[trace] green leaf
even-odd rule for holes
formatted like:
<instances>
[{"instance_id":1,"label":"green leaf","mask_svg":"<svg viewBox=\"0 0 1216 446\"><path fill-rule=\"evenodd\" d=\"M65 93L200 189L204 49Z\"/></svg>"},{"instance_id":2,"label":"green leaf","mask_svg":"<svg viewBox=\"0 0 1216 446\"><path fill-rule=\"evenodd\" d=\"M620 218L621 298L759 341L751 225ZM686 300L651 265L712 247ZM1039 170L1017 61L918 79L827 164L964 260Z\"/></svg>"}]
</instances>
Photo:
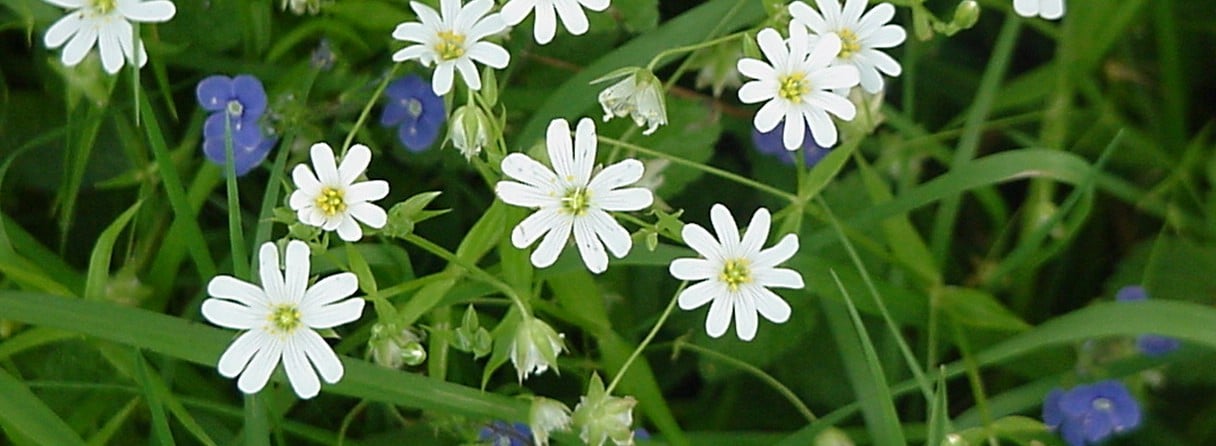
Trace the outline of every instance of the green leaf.
<instances>
[{"instance_id":1,"label":"green leaf","mask_svg":"<svg viewBox=\"0 0 1216 446\"><path fill-rule=\"evenodd\" d=\"M1007 331L1023 331L1029 329L1030 325L1026 323L996 300L994 296L984 291L974 289L957 287L944 287L935 291L943 310L955 321L966 326Z\"/></svg>"},{"instance_id":2,"label":"green leaf","mask_svg":"<svg viewBox=\"0 0 1216 446\"><path fill-rule=\"evenodd\" d=\"M85 445L84 441L61 419L24 385L2 368L0 368L0 400L0 424L9 435L28 438L37 444L54 445ZM50 299L59 299L54 297L46 297Z\"/></svg>"},{"instance_id":3,"label":"green leaf","mask_svg":"<svg viewBox=\"0 0 1216 446\"><path fill-rule=\"evenodd\" d=\"M106 288L110 273L110 268L113 246L117 238L140 207L141 202L136 202L116 219L100 234L91 254L85 288L85 299L97 300L105 298Z\"/></svg>"}]
</instances>

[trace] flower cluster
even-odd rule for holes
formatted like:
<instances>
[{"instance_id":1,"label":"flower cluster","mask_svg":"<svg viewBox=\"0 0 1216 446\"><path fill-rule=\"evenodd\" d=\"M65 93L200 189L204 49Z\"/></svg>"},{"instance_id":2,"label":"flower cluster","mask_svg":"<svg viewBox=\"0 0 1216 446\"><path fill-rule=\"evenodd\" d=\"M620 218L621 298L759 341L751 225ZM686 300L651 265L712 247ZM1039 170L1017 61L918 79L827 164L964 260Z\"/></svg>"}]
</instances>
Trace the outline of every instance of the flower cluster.
<instances>
[{"instance_id":1,"label":"flower cluster","mask_svg":"<svg viewBox=\"0 0 1216 446\"><path fill-rule=\"evenodd\" d=\"M436 95L425 81L417 75L409 75L395 80L387 85L385 91L388 101L383 110L380 120L381 125L387 127L398 126L398 138L407 149L413 152L421 152L430 146L435 141L446 118L446 112L442 98Z\"/></svg>"},{"instance_id":2,"label":"flower cluster","mask_svg":"<svg viewBox=\"0 0 1216 446\"><path fill-rule=\"evenodd\" d=\"M144 1L140 0L44 0L50 4L72 10L56 22L47 31L43 40L47 47L53 49L63 46L62 61L66 66L74 66L80 63L96 44L98 48L103 68L110 74L117 73L127 60L139 67L145 66L147 59L145 47L135 34L131 22L147 23L166 22L176 14L176 7L171 1L165 0Z\"/></svg>"},{"instance_id":3,"label":"flower cluster","mask_svg":"<svg viewBox=\"0 0 1216 446\"><path fill-rule=\"evenodd\" d=\"M221 166L226 165L228 149L230 144L236 175L244 175L264 160L278 139L268 135L261 125L261 121L267 109L267 96L260 80L250 75L241 75L231 78L219 74L202 79L196 87L196 97L202 108L211 113L204 122L203 133L203 151L208 160Z\"/></svg>"},{"instance_id":4,"label":"flower cluster","mask_svg":"<svg viewBox=\"0 0 1216 446\"><path fill-rule=\"evenodd\" d=\"M1044 403L1042 416L1045 424L1052 430L1058 432L1070 446L1085 446L1099 443L1113 435L1125 433L1137 427L1141 421L1141 407L1120 381L1108 380L1092 384L1078 386L1069 390L1053 389L1047 396Z\"/></svg>"},{"instance_id":5,"label":"flower cluster","mask_svg":"<svg viewBox=\"0 0 1216 446\"><path fill-rule=\"evenodd\" d=\"M389 192L388 182L381 180L356 182L366 169L371 159L370 149L360 144L353 145L338 165L332 149L327 143L316 143L310 149L313 168L300 163L291 173L297 188L289 197L289 204L301 223L320 228L325 231L336 231L341 239L348 242L354 242L362 239L363 231L359 222L376 229L383 228L387 222L387 214L384 209L370 202L384 198Z\"/></svg>"}]
</instances>

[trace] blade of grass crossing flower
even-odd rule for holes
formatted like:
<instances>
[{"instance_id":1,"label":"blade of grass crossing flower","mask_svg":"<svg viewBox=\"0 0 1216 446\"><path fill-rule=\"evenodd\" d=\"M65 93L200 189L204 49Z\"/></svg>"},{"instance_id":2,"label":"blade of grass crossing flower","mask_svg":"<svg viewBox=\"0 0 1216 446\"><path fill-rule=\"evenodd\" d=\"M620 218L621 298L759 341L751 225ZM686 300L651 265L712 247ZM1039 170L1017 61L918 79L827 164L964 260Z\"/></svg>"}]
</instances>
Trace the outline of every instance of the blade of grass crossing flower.
<instances>
[{"instance_id":1,"label":"blade of grass crossing flower","mask_svg":"<svg viewBox=\"0 0 1216 446\"><path fill-rule=\"evenodd\" d=\"M827 320L840 355L846 369L847 377L853 388L855 396L858 400L872 439L875 444L888 445L906 445L901 425L894 407L894 402L876 351L847 291L833 269L831 274L844 299L844 308L838 303L824 299L820 299Z\"/></svg>"},{"instance_id":2,"label":"blade of grass crossing flower","mask_svg":"<svg viewBox=\"0 0 1216 446\"><path fill-rule=\"evenodd\" d=\"M928 431L925 446L939 446L943 444L948 433L952 430L948 410L948 403L945 371L944 367L939 369L934 398L931 406L928 421Z\"/></svg>"},{"instance_id":3,"label":"blade of grass crossing flower","mask_svg":"<svg viewBox=\"0 0 1216 446\"><path fill-rule=\"evenodd\" d=\"M279 143L279 147L262 200L262 204L256 226L253 246L258 246L270 240L274 224L273 217L274 209L280 205L280 192L285 181L286 161L295 138L294 134L289 134ZM257 257L257 250L253 250L253 256ZM256 264L256 259L252 259L251 264Z\"/></svg>"},{"instance_id":4,"label":"blade of grass crossing flower","mask_svg":"<svg viewBox=\"0 0 1216 446\"><path fill-rule=\"evenodd\" d=\"M56 445L85 445L84 441L59 417L23 384L4 369L0 367L0 395L5 395L0 400L0 425L3 425L3 430L17 437L24 437L35 444Z\"/></svg>"},{"instance_id":5,"label":"blade of grass crossing flower","mask_svg":"<svg viewBox=\"0 0 1216 446\"><path fill-rule=\"evenodd\" d=\"M132 356L135 368L135 379L143 387L145 401L151 414L151 423L154 436L160 445L170 446L175 444L164 409L163 401L165 389L152 385L149 376L149 367L140 352L136 349L132 349Z\"/></svg>"},{"instance_id":6,"label":"blade of grass crossing flower","mask_svg":"<svg viewBox=\"0 0 1216 446\"><path fill-rule=\"evenodd\" d=\"M207 249L206 243L197 219L197 215L189 204L175 165L170 155L162 132L150 104L145 96L141 96L139 105L146 118L144 127L165 188L177 221L183 222L184 232L183 237L186 241L190 254L201 277L208 278L216 275L216 266L211 254Z\"/></svg>"},{"instance_id":7,"label":"blade of grass crossing flower","mask_svg":"<svg viewBox=\"0 0 1216 446\"><path fill-rule=\"evenodd\" d=\"M132 399L117 412L96 432L89 437L88 442L88 446L103 446L107 445L118 431L127 421L141 399L137 397Z\"/></svg>"},{"instance_id":8,"label":"blade of grass crossing flower","mask_svg":"<svg viewBox=\"0 0 1216 446\"><path fill-rule=\"evenodd\" d=\"M110 276L110 267L114 244L123 230L138 210L142 202L136 202L111 223L99 236L93 248L90 258L84 293L85 298L95 300L105 298L106 285Z\"/></svg>"}]
</instances>

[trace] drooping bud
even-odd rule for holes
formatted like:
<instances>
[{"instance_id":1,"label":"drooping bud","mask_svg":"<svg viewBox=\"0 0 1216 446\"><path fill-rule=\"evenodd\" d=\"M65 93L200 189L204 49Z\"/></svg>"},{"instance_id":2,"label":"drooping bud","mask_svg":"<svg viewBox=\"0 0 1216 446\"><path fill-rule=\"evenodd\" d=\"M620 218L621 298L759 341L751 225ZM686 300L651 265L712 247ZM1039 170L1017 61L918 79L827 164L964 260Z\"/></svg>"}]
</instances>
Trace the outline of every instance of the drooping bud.
<instances>
[{"instance_id":1,"label":"drooping bud","mask_svg":"<svg viewBox=\"0 0 1216 446\"><path fill-rule=\"evenodd\" d=\"M519 324L510 348L509 356L517 371L517 375L520 383L529 375L543 373L556 363L557 356L564 349L563 336L557 333L553 328L543 321L527 315Z\"/></svg>"},{"instance_id":2,"label":"drooping bud","mask_svg":"<svg viewBox=\"0 0 1216 446\"><path fill-rule=\"evenodd\" d=\"M468 159L478 155L488 142L489 138L488 133L490 128L489 119L481 109L475 106L465 105L453 112L450 122L447 139Z\"/></svg>"},{"instance_id":3,"label":"drooping bud","mask_svg":"<svg viewBox=\"0 0 1216 446\"><path fill-rule=\"evenodd\" d=\"M571 411L565 404L551 399L540 397L533 397L529 420L530 427L536 446L547 446L550 433L556 431L565 431L570 429L571 423Z\"/></svg>"},{"instance_id":4,"label":"drooping bud","mask_svg":"<svg viewBox=\"0 0 1216 446\"><path fill-rule=\"evenodd\" d=\"M968 29L974 26L978 21L981 10L977 2L973 0L964 0L957 5L951 24L959 29Z\"/></svg>"},{"instance_id":5,"label":"drooping bud","mask_svg":"<svg viewBox=\"0 0 1216 446\"><path fill-rule=\"evenodd\" d=\"M667 124L663 84L649 70L633 67L615 71L591 83L604 82L615 79L621 80L600 92L598 99L605 112L604 122L616 117L630 116L639 127L646 127L642 134L649 135L655 132L659 126Z\"/></svg>"},{"instance_id":6,"label":"drooping bud","mask_svg":"<svg viewBox=\"0 0 1216 446\"><path fill-rule=\"evenodd\" d=\"M632 397L614 397L606 393L602 380L596 373L590 381L587 395L583 396L573 412L572 421L580 431L580 437L586 445L600 446L610 439L616 446L634 445L634 432L631 428L632 422L632 409L638 402Z\"/></svg>"},{"instance_id":7,"label":"drooping bud","mask_svg":"<svg viewBox=\"0 0 1216 446\"><path fill-rule=\"evenodd\" d=\"M426 360L427 354L421 342L421 337L412 330L399 328L394 324L377 323L373 326L369 345L374 362L382 366L395 369L405 366L416 366L421 364Z\"/></svg>"}]
</instances>

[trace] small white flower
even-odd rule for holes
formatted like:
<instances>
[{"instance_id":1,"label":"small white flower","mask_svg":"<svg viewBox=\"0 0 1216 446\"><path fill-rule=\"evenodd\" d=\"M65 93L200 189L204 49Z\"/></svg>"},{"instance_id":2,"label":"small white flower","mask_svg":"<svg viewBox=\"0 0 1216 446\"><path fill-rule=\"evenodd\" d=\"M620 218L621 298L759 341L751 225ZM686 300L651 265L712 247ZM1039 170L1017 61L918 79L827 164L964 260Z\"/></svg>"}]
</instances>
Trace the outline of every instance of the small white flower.
<instances>
[{"instance_id":1,"label":"small white flower","mask_svg":"<svg viewBox=\"0 0 1216 446\"><path fill-rule=\"evenodd\" d=\"M311 148L311 157L314 170L303 164L297 165L292 173L297 189L290 197L289 206L296 211L299 222L328 231L336 230L341 239L350 242L361 240L363 232L356 220L374 228L382 228L386 224L387 215L383 208L369 202L384 198L388 194L389 184L382 180L355 182L364 172L370 162L371 152L366 146L359 144L352 146L339 166L329 145L325 143L316 143Z\"/></svg>"},{"instance_id":2,"label":"small white flower","mask_svg":"<svg viewBox=\"0 0 1216 446\"><path fill-rule=\"evenodd\" d=\"M510 0L502 7L501 14L508 25L516 25L523 21L530 12L535 11L536 15L534 30L535 41L542 45L549 43L554 37L556 30L556 18L559 17L567 30L573 35L581 35L587 32L589 28L588 20L582 8L598 12L607 9L611 0Z\"/></svg>"},{"instance_id":3,"label":"small white flower","mask_svg":"<svg viewBox=\"0 0 1216 446\"><path fill-rule=\"evenodd\" d=\"M527 316L520 322L510 347L509 356L517 372L518 379L521 383L528 375L539 375L548 370L550 366L555 366L557 357L564 348L564 337L556 332L553 328L542 320Z\"/></svg>"},{"instance_id":4,"label":"small white flower","mask_svg":"<svg viewBox=\"0 0 1216 446\"><path fill-rule=\"evenodd\" d=\"M591 83L614 79L620 76L625 76L622 80L605 89L597 97L605 113L604 122L608 122L613 116L620 117L631 116L638 127L648 127L642 134L651 135L661 125L667 124L663 85L649 70L634 68L611 74Z\"/></svg>"},{"instance_id":5,"label":"small white flower","mask_svg":"<svg viewBox=\"0 0 1216 446\"><path fill-rule=\"evenodd\" d=\"M117 73L124 64L124 58L141 67L146 64L147 56L142 40L136 48L133 28L130 22L166 22L175 15L176 7L170 0L157 0L145 2L140 0L44 0L53 5L73 10L57 21L47 30L44 41L48 48L54 49L67 44L62 53L62 62L68 66L77 65L91 50L95 43L99 49L103 67L109 74Z\"/></svg>"},{"instance_id":6,"label":"small white flower","mask_svg":"<svg viewBox=\"0 0 1216 446\"><path fill-rule=\"evenodd\" d=\"M788 151L802 147L806 126L809 125L816 144L825 148L835 145L838 138L837 129L827 113L831 113L844 120L852 120L856 112L854 105L840 95L833 93L833 89L846 89L859 84L858 68L850 65L830 66L841 48L841 39L835 34L826 34L808 51L809 40L805 26L791 24L788 45L772 27L760 31L757 39L761 50L769 62L748 58L740 59L737 65L740 73L755 80L749 81L738 90L738 97L745 103L757 103L767 101L754 117L754 126L762 133L770 132L784 120L783 144Z\"/></svg>"},{"instance_id":7,"label":"small white flower","mask_svg":"<svg viewBox=\"0 0 1216 446\"><path fill-rule=\"evenodd\" d=\"M787 7L795 22L808 27L812 34L809 45L813 46L818 38L833 32L841 39L842 45L836 59L837 63L855 66L859 70L860 84L866 92L875 93L883 89L884 81L879 71L892 77L899 76L902 70L899 62L877 49L893 48L906 40L906 31L897 24L887 24L894 17L895 9L890 3L881 3L862 15L867 0L846 0L843 10L837 0L817 0L819 13L800 0L792 3Z\"/></svg>"},{"instance_id":8,"label":"small white flower","mask_svg":"<svg viewBox=\"0 0 1216 446\"><path fill-rule=\"evenodd\" d=\"M686 224L682 230L682 237L687 244L704 258L680 258L673 261L669 268L670 273L679 280L702 281L685 288L677 298L680 309L691 310L713 301L706 320L706 333L715 338L724 334L734 314L736 333L741 340L749 341L754 338L758 323L757 313L775 323L783 323L788 320L791 310L789 304L767 288L771 287L799 289L805 286L802 277L795 270L775 267L792 257L799 248L797 235L788 234L774 247L762 250L770 229L771 217L767 209L761 208L756 211L742 239L730 211L719 203L711 208L711 220L717 235L717 240L704 228L696 224Z\"/></svg>"},{"instance_id":9,"label":"small white flower","mask_svg":"<svg viewBox=\"0 0 1216 446\"><path fill-rule=\"evenodd\" d=\"M452 115L450 119L448 138L467 160L478 155L489 142L489 119L481 109L476 106L464 105L457 109Z\"/></svg>"},{"instance_id":10,"label":"small white flower","mask_svg":"<svg viewBox=\"0 0 1216 446\"><path fill-rule=\"evenodd\" d=\"M532 263L538 267L547 267L553 264L565 246L572 232L583 260L590 271L598 273L606 270L608 262L605 246L618 258L624 257L631 249L632 243L629 233L607 212L640 210L653 204L653 196L650 190L638 187L617 189L638 181L644 174L643 163L633 158L609 165L592 178L592 167L595 160L597 144L594 122L586 117L579 121L573 144L571 140L569 124L565 119L555 119L548 125L546 140L552 170L524 154L514 152L503 159L501 166L505 175L518 181L499 181L496 187L497 194L506 203L538 210L515 227L511 235L513 246L523 249L545 236L531 256Z\"/></svg>"},{"instance_id":11,"label":"small white flower","mask_svg":"<svg viewBox=\"0 0 1216 446\"><path fill-rule=\"evenodd\" d=\"M1065 0L1014 0L1013 5L1015 12L1019 15L1025 17L1033 17L1038 16L1048 20L1056 20L1062 18L1065 13Z\"/></svg>"},{"instance_id":12,"label":"small white flower","mask_svg":"<svg viewBox=\"0 0 1216 446\"><path fill-rule=\"evenodd\" d=\"M228 276L217 276L208 283L208 293L211 297L203 302L201 310L206 320L223 327L246 331L236 338L220 358L217 367L221 375L231 378L240 375L238 386L242 392L252 394L261 390L280 361L296 394L305 399L316 396L321 388L317 374L329 384L337 383L345 373L342 364L334 352L315 330L326 329L357 320L361 316L365 303L361 298L346 299L357 291L357 277L348 272L325 277L309 288L310 255L308 246L303 242L293 240L286 245L286 270L280 270L278 250L273 242L262 244L259 255L259 270L262 287Z\"/></svg>"},{"instance_id":13,"label":"small white flower","mask_svg":"<svg viewBox=\"0 0 1216 446\"><path fill-rule=\"evenodd\" d=\"M551 432L569 430L571 425L571 411L565 404L551 399L540 397L533 397L529 419L529 427L533 434L535 446L547 446L549 442L549 436Z\"/></svg>"},{"instance_id":14,"label":"small white flower","mask_svg":"<svg viewBox=\"0 0 1216 446\"><path fill-rule=\"evenodd\" d=\"M510 58L509 53L497 44L480 41L485 37L502 32L507 26L499 13L487 14L495 3L491 0L475 0L462 7L461 0L440 0L442 15L427 5L417 2L409 3L421 22L411 22L399 24L392 34L392 38L415 43L393 54L392 59L397 62L415 59L425 66L436 64L432 85L433 91L441 96L451 91L455 69L459 71L466 85L473 90L481 90L481 80L474 61L499 69L506 67Z\"/></svg>"},{"instance_id":15,"label":"small white flower","mask_svg":"<svg viewBox=\"0 0 1216 446\"><path fill-rule=\"evenodd\" d=\"M617 397L608 394L598 374L593 374L586 395L581 397L572 414L572 423L580 431L580 438L586 445L601 446L610 441L617 446L634 446L634 438L632 410L637 405L637 400L631 396Z\"/></svg>"}]
</instances>

